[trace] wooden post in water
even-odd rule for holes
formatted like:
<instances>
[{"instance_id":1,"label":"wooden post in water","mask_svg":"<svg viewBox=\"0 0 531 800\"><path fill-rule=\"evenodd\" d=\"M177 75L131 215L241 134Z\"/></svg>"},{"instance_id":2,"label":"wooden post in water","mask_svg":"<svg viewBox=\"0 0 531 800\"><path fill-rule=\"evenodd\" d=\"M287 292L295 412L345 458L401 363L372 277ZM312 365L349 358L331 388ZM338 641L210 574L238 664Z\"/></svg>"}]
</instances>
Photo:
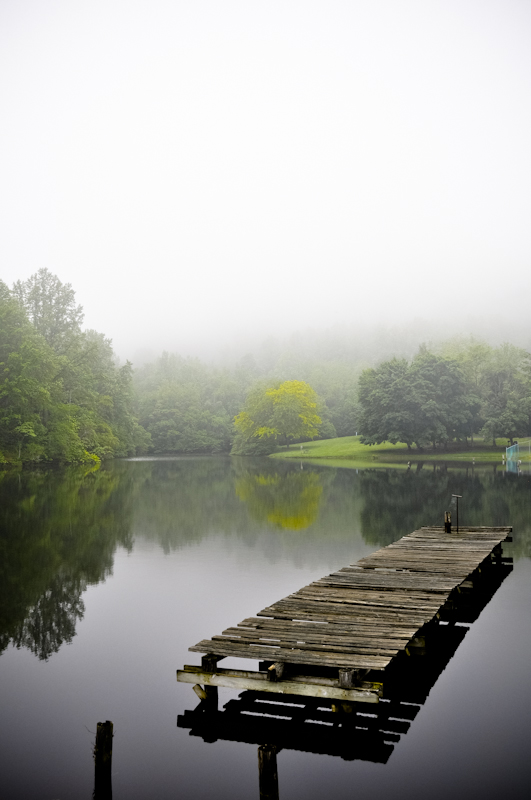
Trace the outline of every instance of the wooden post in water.
<instances>
[{"instance_id":1,"label":"wooden post in water","mask_svg":"<svg viewBox=\"0 0 531 800\"><path fill-rule=\"evenodd\" d=\"M445 513L445 518L444 525L445 533L451 533L451 513L447 511Z\"/></svg>"},{"instance_id":2,"label":"wooden post in water","mask_svg":"<svg viewBox=\"0 0 531 800\"><path fill-rule=\"evenodd\" d=\"M277 749L275 745L261 745L258 749L259 777L259 782L260 800L279 800L277 761L276 757Z\"/></svg>"},{"instance_id":3,"label":"wooden post in water","mask_svg":"<svg viewBox=\"0 0 531 800\"><path fill-rule=\"evenodd\" d=\"M113 723L109 721L97 723L96 741L94 751L95 769L94 800L112 800L112 755Z\"/></svg>"}]
</instances>

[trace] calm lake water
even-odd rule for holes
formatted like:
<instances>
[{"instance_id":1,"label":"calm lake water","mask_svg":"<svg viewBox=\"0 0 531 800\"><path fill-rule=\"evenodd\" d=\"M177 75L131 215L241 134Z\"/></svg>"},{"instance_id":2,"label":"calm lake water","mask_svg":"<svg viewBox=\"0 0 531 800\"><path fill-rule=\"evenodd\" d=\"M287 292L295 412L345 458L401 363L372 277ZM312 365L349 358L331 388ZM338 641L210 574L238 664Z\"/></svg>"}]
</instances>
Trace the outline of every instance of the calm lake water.
<instances>
[{"instance_id":1,"label":"calm lake water","mask_svg":"<svg viewBox=\"0 0 531 800\"><path fill-rule=\"evenodd\" d=\"M223 630L300 587L391 542L424 524L441 524L452 494L461 494L460 520L463 524L514 525L514 543L504 545L504 555L514 557L514 567L469 630L423 700L415 701L415 691L427 693L420 664L402 686L410 720L389 721L389 734L368 737L348 725L339 729L325 706L306 741L294 734L277 756L281 800L324 798L514 798L531 797L531 557L531 478L492 468L363 470L226 458L181 458L113 462L93 471L78 468L0 474L0 797L5 798L91 798L94 780L92 750L97 721L114 721L113 792L115 798L259 799L257 743L236 741L239 726L228 715L240 693L219 689L219 707L229 722L204 739L181 726L199 702L190 685L176 684L175 669L201 661L188 647ZM260 718L250 713L256 734L261 736ZM226 659L221 666L253 664Z\"/></svg>"}]
</instances>

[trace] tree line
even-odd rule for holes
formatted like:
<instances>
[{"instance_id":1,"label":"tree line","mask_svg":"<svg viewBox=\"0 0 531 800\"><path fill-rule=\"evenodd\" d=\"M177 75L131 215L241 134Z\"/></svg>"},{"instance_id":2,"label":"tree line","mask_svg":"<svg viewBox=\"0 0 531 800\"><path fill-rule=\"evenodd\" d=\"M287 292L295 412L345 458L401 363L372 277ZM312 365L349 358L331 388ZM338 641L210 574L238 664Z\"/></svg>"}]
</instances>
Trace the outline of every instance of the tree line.
<instances>
[{"instance_id":1,"label":"tree line","mask_svg":"<svg viewBox=\"0 0 531 800\"><path fill-rule=\"evenodd\" d=\"M412 359L391 358L374 367L339 350L335 353L309 347L306 341L294 341L284 348L269 348L267 359L248 354L225 368L168 353L134 370L130 362L120 365L105 334L82 329L83 309L76 303L74 289L43 268L27 280L15 283L11 290L0 280L0 463L48 461L79 462L146 453L229 453L260 456L292 441L362 434L364 443L404 442L410 447L442 447L455 440L466 442L478 434L490 438L531 436L531 356L526 350L507 344L495 348L476 340L450 341L431 349L423 345Z\"/></svg>"},{"instance_id":2,"label":"tree line","mask_svg":"<svg viewBox=\"0 0 531 800\"><path fill-rule=\"evenodd\" d=\"M272 365L259 366L254 356L248 354L229 367L218 367L174 354L164 353L161 357L135 370L134 377L139 422L151 436L151 445L154 451L167 453L228 452L244 455L260 455L270 453L280 444L317 435L323 438L348 435L355 432L357 410L356 387L361 368L338 362L323 362L306 357L298 358L280 356ZM307 392L315 394L317 424L308 429L298 424L297 414L306 415L305 400ZM288 429L280 417L290 413L292 418ZM260 434L252 432L255 422ZM291 404L299 402L297 413ZM300 393L302 382L306 387Z\"/></svg>"}]
</instances>

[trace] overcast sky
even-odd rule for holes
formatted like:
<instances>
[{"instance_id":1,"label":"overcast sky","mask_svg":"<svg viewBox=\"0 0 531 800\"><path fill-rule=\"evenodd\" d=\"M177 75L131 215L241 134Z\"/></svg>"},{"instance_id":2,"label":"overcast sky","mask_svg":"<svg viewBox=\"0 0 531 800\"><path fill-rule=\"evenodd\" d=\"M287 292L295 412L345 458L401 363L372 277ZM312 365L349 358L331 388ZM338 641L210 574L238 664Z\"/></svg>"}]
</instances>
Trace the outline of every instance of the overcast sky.
<instances>
[{"instance_id":1,"label":"overcast sky","mask_svg":"<svg viewBox=\"0 0 531 800\"><path fill-rule=\"evenodd\" d=\"M508 314L531 319L531 2L527 0L325 0L235 0L0 0L0 277L10 285L45 266L73 286L86 313L85 324L109 335L119 355L131 357L142 347L188 352L205 339L214 348L230 338L364 320L383 323L458 314L471 319L484 311L500 325Z\"/></svg>"}]
</instances>

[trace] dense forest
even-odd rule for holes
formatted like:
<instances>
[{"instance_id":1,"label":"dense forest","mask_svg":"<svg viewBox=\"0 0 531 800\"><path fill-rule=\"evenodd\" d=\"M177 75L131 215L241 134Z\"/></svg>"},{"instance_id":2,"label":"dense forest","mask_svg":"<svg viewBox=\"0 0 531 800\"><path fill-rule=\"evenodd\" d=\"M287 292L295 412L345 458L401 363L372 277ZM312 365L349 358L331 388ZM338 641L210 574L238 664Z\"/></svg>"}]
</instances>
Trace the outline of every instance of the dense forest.
<instances>
[{"instance_id":1,"label":"dense forest","mask_svg":"<svg viewBox=\"0 0 531 800\"><path fill-rule=\"evenodd\" d=\"M153 452L170 454L231 452L246 455L271 453L279 444L308 439L362 434L364 443L401 442L419 447L441 447L454 440L469 441L477 434L489 438L531 435L531 354L509 343L495 347L471 338L420 346L413 358L396 358L392 343L375 357L373 340L365 351L362 345L332 348L314 338L294 336L286 343L267 344L257 352L221 366L168 353L135 369L129 361L121 365L104 333L82 329L83 309L76 304L74 290L44 268L27 280L15 283L11 290L0 280L0 463L52 462L81 462Z\"/></svg>"}]
</instances>

